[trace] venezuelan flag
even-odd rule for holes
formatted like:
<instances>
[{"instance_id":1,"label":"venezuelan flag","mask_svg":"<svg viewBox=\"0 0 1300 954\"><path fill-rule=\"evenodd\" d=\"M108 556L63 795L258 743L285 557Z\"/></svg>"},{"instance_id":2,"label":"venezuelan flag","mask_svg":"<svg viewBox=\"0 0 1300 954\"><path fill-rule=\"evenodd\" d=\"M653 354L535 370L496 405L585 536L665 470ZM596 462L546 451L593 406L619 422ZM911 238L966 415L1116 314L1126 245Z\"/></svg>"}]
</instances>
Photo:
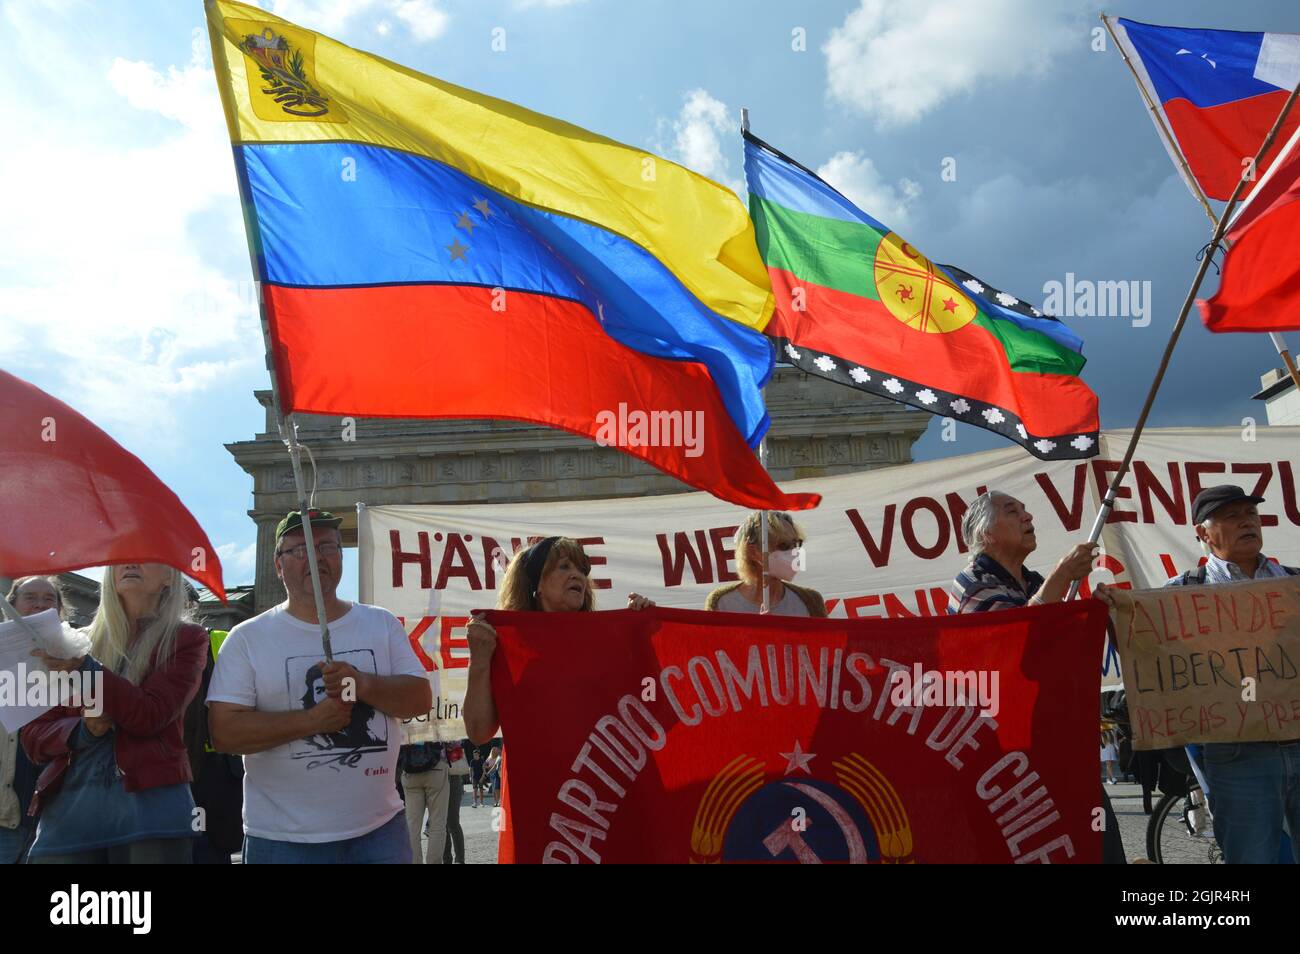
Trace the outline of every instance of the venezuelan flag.
<instances>
[{"instance_id":1,"label":"venezuelan flag","mask_svg":"<svg viewBox=\"0 0 1300 954\"><path fill-rule=\"evenodd\" d=\"M630 411L706 411L705 454L687 460L680 448L620 446L686 482L748 506L810 506L782 496L749 454L769 426L761 394L774 364L773 348L763 333L775 303L745 207L726 188L662 159L529 110L420 74L240 3L206 0L209 31L267 318L283 411L408 417L484 417L520 419L596 436L596 414L628 405Z\"/></svg>"}]
</instances>

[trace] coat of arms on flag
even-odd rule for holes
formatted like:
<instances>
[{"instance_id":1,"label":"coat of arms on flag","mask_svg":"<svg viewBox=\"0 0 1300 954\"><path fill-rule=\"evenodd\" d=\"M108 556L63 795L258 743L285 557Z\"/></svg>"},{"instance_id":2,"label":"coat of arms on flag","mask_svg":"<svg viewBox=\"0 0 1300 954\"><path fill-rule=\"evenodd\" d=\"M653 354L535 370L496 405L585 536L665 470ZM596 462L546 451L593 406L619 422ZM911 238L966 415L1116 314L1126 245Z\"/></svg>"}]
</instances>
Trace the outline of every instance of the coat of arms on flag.
<instances>
[{"instance_id":1,"label":"coat of arms on flag","mask_svg":"<svg viewBox=\"0 0 1300 954\"><path fill-rule=\"evenodd\" d=\"M255 114L263 120L293 121L346 122L347 118L327 94L322 91L314 77L314 34L280 22L266 24L253 21L231 20L228 25L241 37L238 47L256 70L248 70L250 100Z\"/></svg>"}]
</instances>

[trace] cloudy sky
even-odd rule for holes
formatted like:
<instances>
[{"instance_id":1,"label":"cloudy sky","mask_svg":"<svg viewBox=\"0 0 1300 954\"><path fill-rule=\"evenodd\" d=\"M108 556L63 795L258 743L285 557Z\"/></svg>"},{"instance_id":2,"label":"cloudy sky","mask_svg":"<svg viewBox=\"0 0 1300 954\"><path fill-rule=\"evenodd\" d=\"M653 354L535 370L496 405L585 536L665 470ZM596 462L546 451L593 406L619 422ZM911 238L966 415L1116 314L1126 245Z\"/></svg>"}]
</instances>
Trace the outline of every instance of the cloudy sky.
<instances>
[{"instance_id":1,"label":"cloudy sky","mask_svg":"<svg viewBox=\"0 0 1300 954\"><path fill-rule=\"evenodd\" d=\"M1100 395L1103 427L1131 426L1209 233L1209 222L1174 171L1116 49L1094 50L1098 8L1072 0L838 0L796 5L776 0L483 0L261 0L274 13L406 65L658 152L743 191L738 110L749 106L753 132L813 168L935 260L952 263L1042 307L1045 283L1067 278L1151 282L1150 324L1136 328L1128 318L1070 318L1091 359L1083 376ZM9 132L0 162L0 365L72 404L140 456L191 508L222 553L228 584L252 581L251 482L221 445L250 437L263 426L253 390L268 386L228 142L213 77L200 0L4 0L0 5L0 122ZM1196 321L1187 329L1154 412L1154 425L1226 425L1263 412L1249 397L1276 357L1262 336L1208 336ZM1132 0L1107 12L1160 24L1300 33L1300 7L1291 0ZM933 421L916 452L923 459L998 447L1002 439L963 425L956 442L944 443Z\"/></svg>"}]
</instances>

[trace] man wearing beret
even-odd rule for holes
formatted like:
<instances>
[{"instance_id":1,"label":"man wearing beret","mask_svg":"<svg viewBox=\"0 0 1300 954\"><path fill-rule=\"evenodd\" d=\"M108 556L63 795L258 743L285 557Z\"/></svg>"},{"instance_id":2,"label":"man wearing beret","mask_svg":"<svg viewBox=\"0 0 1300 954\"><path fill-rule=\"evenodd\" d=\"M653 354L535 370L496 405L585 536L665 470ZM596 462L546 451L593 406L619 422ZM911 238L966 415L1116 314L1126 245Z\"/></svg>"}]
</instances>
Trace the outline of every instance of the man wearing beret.
<instances>
[{"instance_id":1,"label":"man wearing beret","mask_svg":"<svg viewBox=\"0 0 1300 954\"><path fill-rule=\"evenodd\" d=\"M1205 744L1201 747L1200 764L1203 768L1215 835L1227 863L1275 863L1278 859L1284 817L1289 823L1295 860L1300 863L1300 740ZM1268 559L1263 552L1263 532L1257 506L1264 498L1246 494L1240 486L1221 485L1203 489L1194 499L1192 508L1196 534L1207 554L1205 565L1169 580L1166 585L1210 585L1300 575L1300 569L1284 567Z\"/></svg>"},{"instance_id":2,"label":"man wearing beret","mask_svg":"<svg viewBox=\"0 0 1300 954\"><path fill-rule=\"evenodd\" d=\"M387 609L341 601L335 594L342 572L340 519L325 511L308 511L333 659L324 661L302 513L290 512L276 528L275 567L288 595L287 601L235 627L221 646L207 698L212 745L220 751L245 756L244 863L409 863L411 855L404 810L394 782L401 737L400 720L428 714L433 701L430 684L401 624Z\"/></svg>"}]
</instances>

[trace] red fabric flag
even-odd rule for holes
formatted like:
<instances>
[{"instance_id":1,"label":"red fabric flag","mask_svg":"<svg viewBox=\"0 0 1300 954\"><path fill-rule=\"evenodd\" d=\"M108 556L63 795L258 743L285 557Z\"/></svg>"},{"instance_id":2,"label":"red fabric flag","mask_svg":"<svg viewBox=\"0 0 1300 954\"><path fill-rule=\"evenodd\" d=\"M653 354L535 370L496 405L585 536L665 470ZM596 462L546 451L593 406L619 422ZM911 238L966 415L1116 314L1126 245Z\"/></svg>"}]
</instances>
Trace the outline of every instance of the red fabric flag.
<instances>
[{"instance_id":1,"label":"red fabric flag","mask_svg":"<svg viewBox=\"0 0 1300 954\"><path fill-rule=\"evenodd\" d=\"M176 496L142 462L86 418L62 402L14 376L0 370L0 536L0 573L8 576L52 574L95 565L149 562L169 565L198 580L225 601L219 557L198 523Z\"/></svg>"},{"instance_id":2,"label":"red fabric flag","mask_svg":"<svg viewBox=\"0 0 1300 954\"><path fill-rule=\"evenodd\" d=\"M593 613L487 613L500 637L491 679L508 762L501 862L798 862L899 863L980 862L1098 862L1102 843L1092 824L1101 799L1097 768L1097 669L1107 616L1103 604L1087 600L989 614L888 620L810 620L663 609ZM939 690L925 672L940 672Z\"/></svg>"},{"instance_id":3,"label":"red fabric flag","mask_svg":"<svg viewBox=\"0 0 1300 954\"><path fill-rule=\"evenodd\" d=\"M494 288L451 285L359 288L264 288L284 412L390 417L512 419L558 428L613 446L719 498L752 509L801 510L817 506L820 494L784 494L768 475L729 416L707 369L699 363L651 357L604 335L596 318L581 303L512 291L508 314L493 309ZM382 333L360 333L357 324L361 315L383 316ZM430 326L437 327L436 348L430 344Z\"/></svg>"},{"instance_id":4,"label":"red fabric flag","mask_svg":"<svg viewBox=\"0 0 1300 954\"><path fill-rule=\"evenodd\" d=\"M1300 200L1300 131L1290 141L1225 236L1230 246L1224 261L1219 289L1210 299L1198 301L1204 325L1212 332L1276 332L1300 329Z\"/></svg>"}]
</instances>

